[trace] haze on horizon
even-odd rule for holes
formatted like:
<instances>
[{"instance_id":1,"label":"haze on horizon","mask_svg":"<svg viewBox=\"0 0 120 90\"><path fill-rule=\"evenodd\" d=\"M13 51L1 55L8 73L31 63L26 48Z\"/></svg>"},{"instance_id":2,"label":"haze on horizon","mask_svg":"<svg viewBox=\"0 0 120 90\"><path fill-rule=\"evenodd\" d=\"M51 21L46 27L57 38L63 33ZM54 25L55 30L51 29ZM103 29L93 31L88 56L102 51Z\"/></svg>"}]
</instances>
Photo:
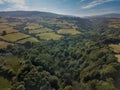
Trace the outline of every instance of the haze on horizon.
<instances>
[{"instance_id":1,"label":"haze on horizon","mask_svg":"<svg viewBox=\"0 0 120 90\"><path fill-rule=\"evenodd\" d=\"M0 0L0 11L22 11L20 10L29 11L42 11L55 13L60 14L70 15L79 16L85 16L98 15L110 13L120 13L120 0Z\"/></svg>"}]
</instances>

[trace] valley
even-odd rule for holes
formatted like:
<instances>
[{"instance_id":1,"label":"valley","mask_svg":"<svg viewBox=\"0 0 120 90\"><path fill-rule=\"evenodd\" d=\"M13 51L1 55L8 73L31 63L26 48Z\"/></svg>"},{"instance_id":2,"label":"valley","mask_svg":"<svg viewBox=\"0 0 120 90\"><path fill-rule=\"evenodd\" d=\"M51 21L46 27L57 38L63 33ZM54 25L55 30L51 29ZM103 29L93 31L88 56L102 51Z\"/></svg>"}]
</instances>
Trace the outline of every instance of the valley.
<instances>
[{"instance_id":1,"label":"valley","mask_svg":"<svg viewBox=\"0 0 120 90\"><path fill-rule=\"evenodd\" d=\"M73 16L61 15L46 12L30 11L10 11L6 12L0 12L0 82L0 90L120 90L120 31L120 19L119 14L113 14L81 18Z\"/></svg>"}]
</instances>

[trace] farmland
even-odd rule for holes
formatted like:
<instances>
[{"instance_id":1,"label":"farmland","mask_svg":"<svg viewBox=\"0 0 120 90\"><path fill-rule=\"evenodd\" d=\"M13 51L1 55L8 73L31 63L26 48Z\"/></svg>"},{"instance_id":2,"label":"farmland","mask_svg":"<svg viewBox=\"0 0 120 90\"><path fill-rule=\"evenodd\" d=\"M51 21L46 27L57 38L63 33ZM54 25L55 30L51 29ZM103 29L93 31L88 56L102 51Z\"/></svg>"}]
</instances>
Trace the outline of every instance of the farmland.
<instances>
[{"instance_id":1,"label":"farmland","mask_svg":"<svg viewBox=\"0 0 120 90\"><path fill-rule=\"evenodd\" d=\"M3 57L0 56L0 65L4 65L4 67L8 68L14 71L14 73L16 73L17 75L18 69L19 69L21 65L20 66L20 62L23 62L24 60L19 58L19 60L17 57L10 55Z\"/></svg>"},{"instance_id":2,"label":"farmland","mask_svg":"<svg viewBox=\"0 0 120 90\"><path fill-rule=\"evenodd\" d=\"M61 35L57 35L57 34L50 32L52 33L47 33L37 34L37 37L38 35L41 39L50 40L59 40L62 36Z\"/></svg>"},{"instance_id":3,"label":"farmland","mask_svg":"<svg viewBox=\"0 0 120 90\"><path fill-rule=\"evenodd\" d=\"M33 38L29 37L29 38L24 39L17 42L18 43L22 44L28 41L31 42L38 42L40 41L35 38Z\"/></svg>"},{"instance_id":4,"label":"farmland","mask_svg":"<svg viewBox=\"0 0 120 90\"><path fill-rule=\"evenodd\" d=\"M62 34L69 34L73 35L80 34L80 32L74 29L61 29L57 31L59 32L57 33Z\"/></svg>"},{"instance_id":5,"label":"farmland","mask_svg":"<svg viewBox=\"0 0 120 90\"><path fill-rule=\"evenodd\" d=\"M53 30L46 28L39 28L41 29L29 30L30 35L31 34L35 34L42 33L51 32Z\"/></svg>"},{"instance_id":6,"label":"farmland","mask_svg":"<svg viewBox=\"0 0 120 90\"><path fill-rule=\"evenodd\" d=\"M37 29L43 27L41 25L33 23L30 23L29 25L28 23L24 29L28 29L32 30Z\"/></svg>"},{"instance_id":7,"label":"farmland","mask_svg":"<svg viewBox=\"0 0 120 90\"><path fill-rule=\"evenodd\" d=\"M113 50L116 54L115 53L115 57L117 57L119 63L120 61L120 45L116 44L113 44L109 45Z\"/></svg>"},{"instance_id":8,"label":"farmland","mask_svg":"<svg viewBox=\"0 0 120 90\"><path fill-rule=\"evenodd\" d=\"M2 41L0 41L0 48L5 48L9 45L10 45L12 44Z\"/></svg>"},{"instance_id":9,"label":"farmland","mask_svg":"<svg viewBox=\"0 0 120 90\"><path fill-rule=\"evenodd\" d=\"M108 45L112 48L113 48L114 52L119 53L120 51L120 45L116 44L110 44L112 45Z\"/></svg>"},{"instance_id":10,"label":"farmland","mask_svg":"<svg viewBox=\"0 0 120 90\"><path fill-rule=\"evenodd\" d=\"M11 86L9 81L3 77L0 76L0 90L10 90Z\"/></svg>"},{"instance_id":11,"label":"farmland","mask_svg":"<svg viewBox=\"0 0 120 90\"><path fill-rule=\"evenodd\" d=\"M117 58L119 63L120 61L120 54L119 55L115 55Z\"/></svg>"},{"instance_id":12,"label":"farmland","mask_svg":"<svg viewBox=\"0 0 120 90\"><path fill-rule=\"evenodd\" d=\"M11 28L6 28L8 29L1 29L0 32L1 35L3 31L6 31L7 34L11 33L15 33L19 31L16 30Z\"/></svg>"},{"instance_id":13,"label":"farmland","mask_svg":"<svg viewBox=\"0 0 120 90\"><path fill-rule=\"evenodd\" d=\"M109 28L120 28L120 19L111 19L109 20L110 22L108 25Z\"/></svg>"},{"instance_id":14,"label":"farmland","mask_svg":"<svg viewBox=\"0 0 120 90\"><path fill-rule=\"evenodd\" d=\"M2 36L0 36L0 38L7 41L14 42L20 39L25 38L30 36L22 33L11 33L13 34L9 34Z\"/></svg>"}]
</instances>

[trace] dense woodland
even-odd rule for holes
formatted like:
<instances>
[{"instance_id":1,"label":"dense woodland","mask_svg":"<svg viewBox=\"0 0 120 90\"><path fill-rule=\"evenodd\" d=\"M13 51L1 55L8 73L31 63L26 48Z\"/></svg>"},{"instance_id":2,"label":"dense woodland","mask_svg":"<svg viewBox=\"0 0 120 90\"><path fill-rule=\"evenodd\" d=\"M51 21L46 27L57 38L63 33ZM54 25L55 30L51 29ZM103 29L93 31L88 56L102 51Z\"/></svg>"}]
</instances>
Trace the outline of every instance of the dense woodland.
<instances>
[{"instance_id":1,"label":"dense woodland","mask_svg":"<svg viewBox=\"0 0 120 90\"><path fill-rule=\"evenodd\" d=\"M5 40L1 38L1 41L12 43L5 48L0 48L0 76L9 81L10 84L8 88L3 90L120 90L120 63L118 59L115 55L119 55L120 51L116 52L113 49L110 45L113 44L119 45L120 41L120 18L100 18L96 17L84 19L77 17L61 16L53 15L49 13L45 14L46 16L42 15L37 12L32 14L32 19L27 17L27 14L23 14L26 16L18 16L20 19L15 19L16 13L14 15L10 14L12 18L8 18L8 22L16 22L21 20L22 24L16 25L13 28L22 33L30 35L32 37L37 38L40 42L33 42L27 41L24 43L19 43ZM33 33L29 33L30 28L25 28L28 22L38 23L44 27L52 29L55 34L62 35L61 39L53 40L55 39L45 40ZM55 23L61 21L59 22L64 22L64 21L72 23L72 25L77 26L76 30L80 32L80 34L71 35L70 33L62 34L56 32L63 27L59 26L61 25L53 24L46 21L51 21L56 17ZM1 37L8 33L4 30ZM43 17L49 17L46 15L50 15L49 19ZM36 19L36 17L40 17L41 19ZM0 18L3 18L2 13ZM28 20L23 20L23 17L26 19ZM73 26L68 25L69 28ZM24 39L20 39L19 41ZM11 58L11 60L7 60ZM12 61L15 62L10 63Z\"/></svg>"}]
</instances>

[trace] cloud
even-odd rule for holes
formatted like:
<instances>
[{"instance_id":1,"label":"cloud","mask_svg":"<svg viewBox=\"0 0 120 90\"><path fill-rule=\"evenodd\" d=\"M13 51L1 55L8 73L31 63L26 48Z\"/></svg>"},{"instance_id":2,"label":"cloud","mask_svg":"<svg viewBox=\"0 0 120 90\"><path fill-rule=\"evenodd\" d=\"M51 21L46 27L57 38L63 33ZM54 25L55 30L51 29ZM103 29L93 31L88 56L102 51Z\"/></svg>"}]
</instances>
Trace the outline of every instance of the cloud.
<instances>
[{"instance_id":1,"label":"cloud","mask_svg":"<svg viewBox=\"0 0 120 90\"><path fill-rule=\"evenodd\" d=\"M80 0L80 2L86 1L84 0Z\"/></svg>"},{"instance_id":2,"label":"cloud","mask_svg":"<svg viewBox=\"0 0 120 90\"><path fill-rule=\"evenodd\" d=\"M116 0L95 0L89 3L85 6L82 7L82 9L89 9L102 4L114 1Z\"/></svg>"},{"instance_id":3,"label":"cloud","mask_svg":"<svg viewBox=\"0 0 120 90\"><path fill-rule=\"evenodd\" d=\"M13 4L8 8L5 10L27 10L28 8L28 6L26 4L26 0L0 0L0 4Z\"/></svg>"},{"instance_id":4,"label":"cloud","mask_svg":"<svg viewBox=\"0 0 120 90\"><path fill-rule=\"evenodd\" d=\"M1 0L0 0L0 4L4 4L5 3Z\"/></svg>"}]
</instances>

